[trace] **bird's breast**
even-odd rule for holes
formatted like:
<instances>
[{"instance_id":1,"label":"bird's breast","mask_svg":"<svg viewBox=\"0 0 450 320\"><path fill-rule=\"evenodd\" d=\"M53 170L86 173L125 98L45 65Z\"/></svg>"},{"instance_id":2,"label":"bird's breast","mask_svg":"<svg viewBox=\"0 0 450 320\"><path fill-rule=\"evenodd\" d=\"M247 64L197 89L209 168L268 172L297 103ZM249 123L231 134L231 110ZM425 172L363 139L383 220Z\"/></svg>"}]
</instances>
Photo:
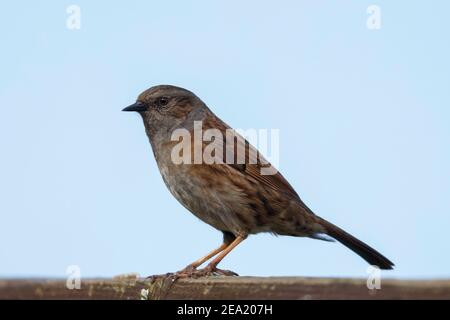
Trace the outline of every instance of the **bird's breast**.
<instances>
[{"instance_id":1,"label":"bird's breast","mask_svg":"<svg viewBox=\"0 0 450 320\"><path fill-rule=\"evenodd\" d=\"M232 232L236 234L244 233L248 233L249 225L249 221L246 222L245 216L248 210L248 206L244 195L241 189L233 184L228 179L224 179L224 174L218 174L217 169L214 165L198 164L174 164L166 155L157 159L158 166L163 179L167 187L175 198L186 208L201 220L209 224L219 230ZM247 214L248 218L252 214ZM225 165L222 170L226 169Z\"/></svg>"}]
</instances>

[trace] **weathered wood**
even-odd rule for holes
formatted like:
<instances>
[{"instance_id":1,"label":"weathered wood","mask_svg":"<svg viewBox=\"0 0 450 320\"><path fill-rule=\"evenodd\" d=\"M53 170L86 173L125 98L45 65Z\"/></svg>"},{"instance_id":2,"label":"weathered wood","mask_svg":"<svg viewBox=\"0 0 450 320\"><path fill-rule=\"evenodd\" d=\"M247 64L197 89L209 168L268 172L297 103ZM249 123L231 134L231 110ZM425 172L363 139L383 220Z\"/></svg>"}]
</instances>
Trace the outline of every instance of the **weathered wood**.
<instances>
[{"instance_id":1,"label":"weathered wood","mask_svg":"<svg viewBox=\"0 0 450 320\"><path fill-rule=\"evenodd\" d=\"M216 277L197 279L180 279L174 282L170 278L164 279L160 278L155 281L127 277L111 279L91 279L82 281L80 289L68 290L64 280L31 279L27 280L0 280L0 299L141 299L145 298L152 299L450 299L450 280L417 281L395 280L382 280L381 290L368 290L365 279L270 277L266 278L256 277Z\"/></svg>"}]
</instances>

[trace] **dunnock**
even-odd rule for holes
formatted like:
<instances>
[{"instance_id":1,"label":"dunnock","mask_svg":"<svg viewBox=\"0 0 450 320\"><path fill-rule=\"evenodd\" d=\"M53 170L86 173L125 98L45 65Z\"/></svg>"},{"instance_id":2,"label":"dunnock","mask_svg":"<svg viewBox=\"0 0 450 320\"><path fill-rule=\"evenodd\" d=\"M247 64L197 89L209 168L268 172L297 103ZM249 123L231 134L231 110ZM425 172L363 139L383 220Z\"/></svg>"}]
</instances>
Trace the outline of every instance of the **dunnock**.
<instances>
[{"instance_id":1,"label":"dunnock","mask_svg":"<svg viewBox=\"0 0 450 320\"><path fill-rule=\"evenodd\" d=\"M226 131L232 129L220 119L193 93L185 89L168 85L159 85L151 88L140 94L135 103L122 111L136 111L142 116L146 132L151 144L156 161L164 181L170 191L177 200L197 217L223 233L223 244L205 256L192 263L176 274L180 276L199 276L213 274L233 275L233 272L218 269L217 265L226 255L249 235L264 232L269 232L275 234L329 240L336 239L359 255L369 263L383 269L392 269L394 264L380 253L343 230L313 213L304 203L288 182L279 172L263 173L264 168L273 168L247 141L237 134L230 147L229 141L220 141L217 137L212 141L200 141L202 151L211 142L217 146L215 157L224 158L212 163L199 162L190 163L174 161L174 149L179 142L173 139L173 134L177 129L195 136L195 123L201 122L203 130L216 129L226 137ZM189 154L183 154L183 159L191 159L196 157L194 148L198 146L198 141L189 140L187 144ZM238 148L245 148L243 161L238 161L235 153L239 153ZM198 266L215 257L204 269L197 270ZM217 152L223 148L223 153Z\"/></svg>"}]
</instances>

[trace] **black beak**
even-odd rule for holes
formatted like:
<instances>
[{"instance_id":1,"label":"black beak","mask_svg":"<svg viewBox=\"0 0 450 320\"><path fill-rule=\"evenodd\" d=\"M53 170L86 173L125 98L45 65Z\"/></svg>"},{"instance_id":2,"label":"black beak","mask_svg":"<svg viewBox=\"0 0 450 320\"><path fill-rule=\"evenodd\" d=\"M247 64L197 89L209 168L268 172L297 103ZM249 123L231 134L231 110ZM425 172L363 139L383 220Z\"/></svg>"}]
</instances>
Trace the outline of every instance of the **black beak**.
<instances>
[{"instance_id":1,"label":"black beak","mask_svg":"<svg viewBox=\"0 0 450 320\"><path fill-rule=\"evenodd\" d=\"M146 111L148 107L147 106L145 103L138 101L133 104L123 109L122 111L130 112L133 111L139 112L142 111Z\"/></svg>"}]
</instances>

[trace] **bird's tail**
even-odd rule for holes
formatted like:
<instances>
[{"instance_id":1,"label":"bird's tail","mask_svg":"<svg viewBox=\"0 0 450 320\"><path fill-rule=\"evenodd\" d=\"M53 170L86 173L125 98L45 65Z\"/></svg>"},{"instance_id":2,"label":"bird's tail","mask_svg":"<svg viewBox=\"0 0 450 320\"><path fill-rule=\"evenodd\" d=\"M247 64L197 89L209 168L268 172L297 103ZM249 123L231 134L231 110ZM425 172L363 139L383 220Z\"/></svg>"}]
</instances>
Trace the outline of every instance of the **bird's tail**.
<instances>
[{"instance_id":1,"label":"bird's tail","mask_svg":"<svg viewBox=\"0 0 450 320\"><path fill-rule=\"evenodd\" d=\"M369 264L378 266L381 269L393 269L394 264L388 259L380 253L366 244L356 238L333 224L321 218L319 218L321 224L325 230L324 233L332 237L353 251L369 263Z\"/></svg>"}]
</instances>

